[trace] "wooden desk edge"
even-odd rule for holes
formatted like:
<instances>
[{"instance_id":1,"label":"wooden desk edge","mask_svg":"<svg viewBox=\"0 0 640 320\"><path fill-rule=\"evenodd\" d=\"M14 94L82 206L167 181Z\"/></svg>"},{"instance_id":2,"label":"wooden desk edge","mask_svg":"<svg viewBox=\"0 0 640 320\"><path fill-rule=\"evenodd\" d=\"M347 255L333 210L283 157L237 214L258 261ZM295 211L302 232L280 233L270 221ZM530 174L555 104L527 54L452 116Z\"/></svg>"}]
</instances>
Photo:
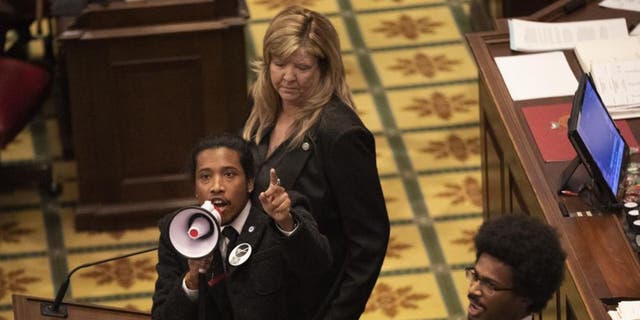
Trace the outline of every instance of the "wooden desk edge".
<instances>
[{"instance_id":1,"label":"wooden desk edge","mask_svg":"<svg viewBox=\"0 0 640 320\"><path fill-rule=\"evenodd\" d=\"M151 319L150 313L122 308L101 305L71 302L63 301L61 304L67 306L68 310L72 312L70 309L78 309L96 310L97 312L110 313L125 315L127 319ZM50 303L54 301L51 299L24 295L14 294L12 296L12 301L14 312L18 315L32 315L35 313L39 313L39 308L34 310L34 306L43 303ZM53 319L52 317L44 316L40 318ZM104 318L104 316L96 315L97 319ZM71 313L68 318L73 319L74 317Z\"/></svg>"},{"instance_id":2,"label":"wooden desk edge","mask_svg":"<svg viewBox=\"0 0 640 320\"><path fill-rule=\"evenodd\" d=\"M495 102L499 116L504 123L520 123L517 108L512 108L513 102L503 81L490 81L502 78L486 44L504 43L509 41L508 33L501 31L470 34L466 36L478 66L480 80L488 84L486 88L491 99ZM594 280L585 274L580 266L581 261L577 260L578 253L574 245L563 236L563 245L568 254L567 267L577 286L582 299L586 306L590 315L598 314L599 319L607 315L600 299L608 297L598 296L589 283ZM563 218L557 205L557 197L554 190L550 190L549 183L540 183L535 179L527 178L536 192L534 194L547 222L557 228L560 234L567 233L565 223L576 223L570 218ZM513 144L513 148L527 177L545 176L539 161L536 161L539 157L534 148L528 147L523 144ZM621 255L623 261L633 264L636 270L640 270L640 264L626 237L619 237L618 241L623 241L623 252L616 252ZM527 141L526 137L530 134L525 126L510 126L506 128L515 141ZM640 289L640 278L636 275L629 275L631 283L636 283ZM494 78L489 79L488 74L494 74ZM625 236L622 232L618 236ZM606 278L601 281L606 283Z\"/></svg>"},{"instance_id":3,"label":"wooden desk edge","mask_svg":"<svg viewBox=\"0 0 640 320\"><path fill-rule=\"evenodd\" d=\"M163 34L195 32L202 32L220 30L236 27L242 27L246 25L248 20L242 17L234 17L217 20L196 22L178 23L116 28L97 29L91 30L92 29L84 30L80 29L64 31L59 38L62 41L89 40L99 40L113 38L122 38L140 36L149 36Z\"/></svg>"}]
</instances>

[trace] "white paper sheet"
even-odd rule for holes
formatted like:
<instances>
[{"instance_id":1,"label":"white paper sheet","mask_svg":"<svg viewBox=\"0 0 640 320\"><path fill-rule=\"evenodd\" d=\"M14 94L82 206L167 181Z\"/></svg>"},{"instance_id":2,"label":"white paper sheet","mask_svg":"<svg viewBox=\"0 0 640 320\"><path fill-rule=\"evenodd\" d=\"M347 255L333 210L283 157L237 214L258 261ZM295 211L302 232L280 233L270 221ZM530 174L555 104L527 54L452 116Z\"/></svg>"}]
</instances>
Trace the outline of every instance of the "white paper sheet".
<instances>
[{"instance_id":1,"label":"white paper sheet","mask_svg":"<svg viewBox=\"0 0 640 320\"><path fill-rule=\"evenodd\" d=\"M616 119L633 118L640 117L640 60L636 60L605 62L607 63L594 63L592 66L591 75L597 90L612 118Z\"/></svg>"},{"instance_id":2,"label":"white paper sheet","mask_svg":"<svg viewBox=\"0 0 640 320\"><path fill-rule=\"evenodd\" d=\"M616 310L614 311L608 311L609 316L613 320L635 320L640 319L640 303L639 299L634 301L620 301Z\"/></svg>"},{"instance_id":3,"label":"white paper sheet","mask_svg":"<svg viewBox=\"0 0 640 320\"><path fill-rule=\"evenodd\" d=\"M578 82L572 72L563 52L553 52L501 57L496 57L495 60L498 67L511 96L514 101L561 96L566 96L573 95L578 86Z\"/></svg>"},{"instance_id":4,"label":"white paper sheet","mask_svg":"<svg viewBox=\"0 0 640 320\"><path fill-rule=\"evenodd\" d=\"M618 61L614 62L593 64L591 73L595 83L597 90L606 106L610 108L618 106L635 105L640 105L640 60L630 60L628 61Z\"/></svg>"},{"instance_id":5,"label":"white paper sheet","mask_svg":"<svg viewBox=\"0 0 640 320\"><path fill-rule=\"evenodd\" d=\"M615 9L627 10L632 11L640 11L640 0L604 0L599 4L600 6Z\"/></svg>"},{"instance_id":6,"label":"white paper sheet","mask_svg":"<svg viewBox=\"0 0 640 320\"><path fill-rule=\"evenodd\" d=\"M640 24L637 24L629 33L629 35L633 37L637 37L640 36Z\"/></svg>"},{"instance_id":7,"label":"white paper sheet","mask_svg":"<svg viewBox=\"0 0 640 320\"><path fill-rule=\"evenodd\" d=\"M624 37L628 37L628 32L625 18L618 18L614 19L607 19L572 22L543 22L529 21L518 19L508 19L510 38L510 48L515 51L530 52L534 52L556 50L573 49L578 42L605 39L611 39Z\"/></svg>"},{"instance_id":8,"label":"white paper sheet","mask_svg":"<svg viewBox=\"0 0 640 320\"><path fill-rule=\"evenodd\" d=\"M640 59L640 37L627 37L625 38L612 39L589 41L577 43L574 51L582 69L586 73L590 73L592 64L636 59Z\"/></svg>"},{"instance_id":9,"label":"white paper sheet","mask_svg":"<svg viewBox=\"0 0 640 320\"><path fill-rule=\"evenodd\" d=\"M623 301L619 302L618 309L624 319L640 319L640 301L636 300L637 301Z\"/></svg>"}]
</instances>

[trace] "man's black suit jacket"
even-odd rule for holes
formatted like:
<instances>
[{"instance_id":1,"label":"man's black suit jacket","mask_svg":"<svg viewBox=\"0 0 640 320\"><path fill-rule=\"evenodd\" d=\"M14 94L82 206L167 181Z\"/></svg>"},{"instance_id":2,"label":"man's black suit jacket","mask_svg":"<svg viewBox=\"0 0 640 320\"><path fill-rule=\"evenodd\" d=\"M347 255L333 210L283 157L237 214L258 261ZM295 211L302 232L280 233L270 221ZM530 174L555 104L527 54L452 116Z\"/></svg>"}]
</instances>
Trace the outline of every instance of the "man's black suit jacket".
<instances>
[{"instance_id":1,"label":"man's black suit jacket","mask_svg":"<svg viewBox=\"0 0 640 320\"><path fill-rule=\"evenodd\" d=\"M298 222L298 229L288 238L276 229L275 222L258 206L252 206L250 213L236 243L248 243L252 248L251 256L246 262L238 266L230 266L227 270L223 286L216 285L207 288L207 319L234 319L239 320L262 319L303 319L303 315L289 279L304 279L306 275L325 271L331 263L331 255L327 239L318 232L316 223L306 210L293 209L292 214ZM180 320L197 319L197 301L193 302L187 296L182 287L182 281L188 269L187 260L174 249L169 239L168 230L171 219L175 214L164 217L160 222L161 232L158 251L159 259L157 266L158 277L153 298L152 318L158 320ZM211 274L211 268L207 274Z\"/></svg>"}]
</instances>

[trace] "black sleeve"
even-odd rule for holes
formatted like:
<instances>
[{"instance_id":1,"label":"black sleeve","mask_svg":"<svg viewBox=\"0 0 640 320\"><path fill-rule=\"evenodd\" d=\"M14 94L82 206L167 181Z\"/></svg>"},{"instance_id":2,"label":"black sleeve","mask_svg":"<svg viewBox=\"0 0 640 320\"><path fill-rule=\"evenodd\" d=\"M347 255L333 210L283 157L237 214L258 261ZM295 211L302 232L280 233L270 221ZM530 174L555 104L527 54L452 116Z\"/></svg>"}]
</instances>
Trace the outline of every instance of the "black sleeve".
<instances>
[{"instance_id":1,"label":"black sleeve","mask_svg":"<svg viewBox=\"0 0 640 320\"><path fill-rule=\"evenodd\" d=\"M285 252L285 258L288 264L295 273L299 275L312 274L318 274L327 271L332 263L332 254L328 239L319 231L317 223L309 211L309 207L307 199L299 193L289 190L289 196L292 202L291 208L291 212L298 225L296 231L284 240Z\"/></svg>"}]
</instances>

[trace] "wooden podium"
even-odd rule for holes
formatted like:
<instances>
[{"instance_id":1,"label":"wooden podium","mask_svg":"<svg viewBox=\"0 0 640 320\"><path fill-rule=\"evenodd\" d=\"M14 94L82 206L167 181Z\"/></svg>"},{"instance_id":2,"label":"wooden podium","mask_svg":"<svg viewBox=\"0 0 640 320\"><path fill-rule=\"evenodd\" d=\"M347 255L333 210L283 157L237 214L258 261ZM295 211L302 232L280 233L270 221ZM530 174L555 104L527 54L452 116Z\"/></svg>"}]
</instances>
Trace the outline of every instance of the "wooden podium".
<instances>
[{"instance_id":1,"label":"wooden podium","mask_svg":"<svg viewBox=\"0 0 640 320\"><path fill-rule=\"evenodd\" d=\"M593 216L565 216L560 206L565 205L570 212L590 210L580 199L560 196L556 193L561 184L560 175L569 162L544 162L521 109L530 106L572 102L572 96L521 101L512 100L493 57L522 54L510 50L508 29L505 20L497 21L495 32L468 34L467 39L479 68L481 142L483 185L483 212L485 219L506 213L527 214L539 217L557 229L567 256L565 280L560 290L539 317L543 319L610 319L606 312L622 299L640 299L640 265L638 252L634 251L631 242L623 227L624 219L619 212L593 212ZM601 7L594 1L568 15L561 8L569 1L558 1L527 18L539 21L574 21L603 18L626 17L628 25L636 25L640 19L638 12L614 10ZM576 77L582 72L572 50L566 50L565 54ZM640 119L630 119L629 124L636 138L640 138Z\"/></svg>"},{"instance_id":2,"label":"wooden podium","mask_svg":"<svg viewBox=\"0 0 640 320\"><path fill-rule=\"evenodd\" d=\"M47 307L42 304L52 304L51 300L14 294L12 298L14 314L14 320L33 320L46 319L50 320L55 319L81 320L87 319L98 320L151 320L151 316L147 313L117 308L93 305L73 303L64 303L60 305L65 307L67 312L67 317L63 318L54 317L43 315L40 308Z\"/></svg>"},{"instance_id":3,"label":"wooden podium","mask_svg":"<svg viewBox=\"0 0 640 320\"><path fill-rule=\"evenodd\" d=\"M194 203L193 186L184 170L189 151L198 139L210 133L239 132L246 116L247 72L245 52L244 27L248 20L248 11L243 0L216 1L210 0L144 0L127 2L111 0L101 4L91 4L60 37L68 81L71 127L77 171L79 192L76 213L76 228L83 230L134 228L155 225L158 218L180 207Z\"/></svg>"}]
</instances>

